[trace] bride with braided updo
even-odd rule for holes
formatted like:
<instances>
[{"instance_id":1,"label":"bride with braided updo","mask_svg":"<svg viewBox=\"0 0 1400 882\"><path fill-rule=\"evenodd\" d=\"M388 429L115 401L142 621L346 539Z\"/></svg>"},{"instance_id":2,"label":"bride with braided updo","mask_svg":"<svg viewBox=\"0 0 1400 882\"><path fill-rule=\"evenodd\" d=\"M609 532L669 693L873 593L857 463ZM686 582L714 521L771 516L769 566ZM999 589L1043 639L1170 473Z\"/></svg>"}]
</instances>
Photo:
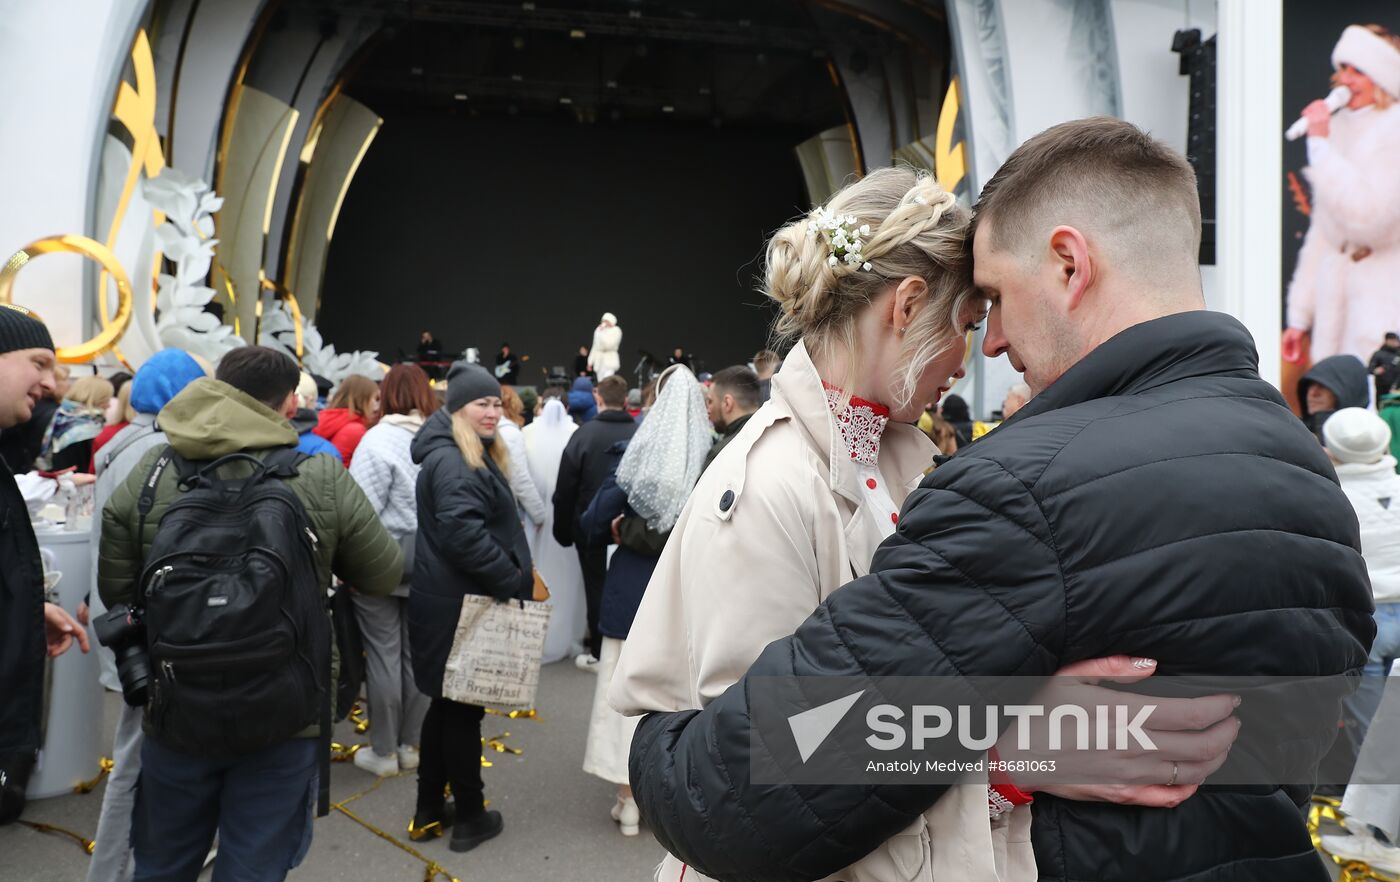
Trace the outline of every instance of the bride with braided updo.
<instances>
[{"instance_id":1,"label":"bride with braided updo","mask_svg":"<svg viewBox=\"0 0 1400 882\"><path fill-rule=\"evenodd\" d=\"M772 384L772 395L701 477L675 527L642 601L612 684L610 702L625 714L702 708L739 679L769 643L792 633L833 590L868 572L876 547L896 529L899 509L938 451L912 423L962 375L967 333L975 328L987 306L972 287L966 211L931 178L906 167L875 171L774 235L766 252L766 290L782 309L775 331L794 344ZM1029 809L1004 807L989 821L989 790L984 786L955 786L921 820L836 877L843 880L1020 879L1036 875L1028 841ZM669 882L705 878L668 854L656 878Z\"/></svg>"}]
</instances>

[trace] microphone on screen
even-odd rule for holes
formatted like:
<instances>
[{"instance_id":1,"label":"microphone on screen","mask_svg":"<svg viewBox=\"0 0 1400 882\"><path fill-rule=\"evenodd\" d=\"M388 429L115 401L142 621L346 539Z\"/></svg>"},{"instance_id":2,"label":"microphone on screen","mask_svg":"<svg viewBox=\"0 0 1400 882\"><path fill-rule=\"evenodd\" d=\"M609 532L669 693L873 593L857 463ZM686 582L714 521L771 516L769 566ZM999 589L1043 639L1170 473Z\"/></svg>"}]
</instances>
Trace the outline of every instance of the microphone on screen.
<instances>
[{"instance_id":1,"label":"microphone on screen","mask_svg":"<svg viewBox=\"0 0 1400 882\"><path fill-rule=\"evenodd\" d=\"M1353 96L1351 90L1345 86L1337 86L1327 96L1324 100L1326 105L1331 113L1335 114L1348 104ZM1309 123L1305 117L1300 117L1285 132L1286 140L1295 141L1306 135Z\"/></svg>"}]
</instances>

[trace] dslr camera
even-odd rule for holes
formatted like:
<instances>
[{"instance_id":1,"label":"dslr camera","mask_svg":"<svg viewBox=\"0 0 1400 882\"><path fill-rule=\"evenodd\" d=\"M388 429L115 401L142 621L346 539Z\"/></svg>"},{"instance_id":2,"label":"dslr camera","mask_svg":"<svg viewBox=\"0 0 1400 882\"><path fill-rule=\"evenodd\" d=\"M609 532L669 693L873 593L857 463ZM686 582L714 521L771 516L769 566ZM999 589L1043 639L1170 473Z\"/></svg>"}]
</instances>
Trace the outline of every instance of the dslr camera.
<instances>
[{"instance_id":1,"label":"dslr camera","mask_svg":"<svg viewBox=\"0 0 1400 882\"><path fill-rule=\"evenodd\" d=\"M125 702L132 707L144 707L147 703L149 687L152 675L146 644L145 626L138 611L125 604L119 604L92 622L98 641L103 645L113 650Z\"/></svg>"}]
</instances>

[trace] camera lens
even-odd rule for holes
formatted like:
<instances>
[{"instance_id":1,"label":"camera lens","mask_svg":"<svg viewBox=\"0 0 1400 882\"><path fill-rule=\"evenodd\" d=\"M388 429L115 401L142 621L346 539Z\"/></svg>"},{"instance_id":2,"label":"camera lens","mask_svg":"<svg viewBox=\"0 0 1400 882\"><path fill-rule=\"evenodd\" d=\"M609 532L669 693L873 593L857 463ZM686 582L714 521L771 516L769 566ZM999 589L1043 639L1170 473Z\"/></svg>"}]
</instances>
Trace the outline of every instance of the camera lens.
<instances>
[{"instance_id":1,"label":"camera lens","mask_svg":"<svg viewBox=\"0 0 1400 882\"><path fill-rule=\"evenodd\" d=\"M112 649L115 655L118 674L123 690L124 699L129 706L140 707L146 705L151 674L149 659L146 651L144 627L139 615L127 605L121 604L110 609L107 613L93 621L94 629L100 643Z\"/></svg>"},{"instance_id":2,"label":"camera lens","mask_svg":"<svg viewBox=\"0 0 1400 882\"><path fill-rule=\"evenodd\" d=\"M152 673L145 648L138 645L128 645L116 653L117 670L125 702L131 707L143 707L147 702L148 688Z\"/></svg>"}]
</instances>

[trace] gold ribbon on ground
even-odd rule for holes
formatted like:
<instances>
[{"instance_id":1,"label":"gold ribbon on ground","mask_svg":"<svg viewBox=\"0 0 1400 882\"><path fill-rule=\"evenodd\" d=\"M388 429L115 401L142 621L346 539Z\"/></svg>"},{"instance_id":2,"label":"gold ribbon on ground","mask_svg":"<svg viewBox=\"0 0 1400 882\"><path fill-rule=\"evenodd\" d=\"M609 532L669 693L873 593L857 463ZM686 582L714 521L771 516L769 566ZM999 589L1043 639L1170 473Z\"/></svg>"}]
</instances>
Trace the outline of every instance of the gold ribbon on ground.
<instances>
[{"instance_id":1,"label":"gold ribbon on ground","mask_svg":"<svg viewBox=\"0 0 1400 882\"><path fill-rule=\"evenodd\" d=\"M11 256L0 271L0 303L12 303L14 281L20 270L36 256L53 253L76 253L95 261L116 281L118 292L118 304L116 314L103 330L89 340L76 346L56 348L58 362L73 364L89 362L104 352L115 349L116 343L125 332L132 318L133 296L131 284L123 268L109 248L86 236L70 234L43 238L31 243Z\"/></svg>"},{"instance_id":2,"label":"gold ribbon on ground","mask_svg":"<svg viewBox=\"0 0 1400 882\"><path fill-rule=\"evenodd\" d=\"M99 770L96 776L90 780L78 783L74 786L73 791L76 794L85 794L90 792L95 789L102 779L110 773L114 767L114 761L110 758L102 756L99 760Z\"/></svg>"},{"instance_id":3,"label":"gold ribbon on ground","mask_svg":"<svg viewBox=\"0 0 1400 882\"><path fill-rule=\"evenodd\" d=\"M404 843L395 836L364 820L346 807L351 803L377 790L386 779L380 778L369 788L331 805L331 809L338 811L367 830L424 863L425 869L424 882L430 882L440 875L450 882L461 882L448 871L412 847Z\"/></svg>"},{"instance_id":4,"label":"gold ribbon on ground","mask_svg":"<svg viewBox=\"0 0 1400 882\"><path fill-rule=\"evenodd\" d=\"M93 840L71 830L55 825L37 822L19 821L21 825L42 833L58 835L73 839L89 856L94 852L95 844Z\"/></svg>"},{"instance_id":5,"label":"gold ribbon on ground","mask_svg":"<svg viewBox=\"0 0 1400 882\"><path fill-rule=\"evenodd\" d=\"M357 734L364 734L368 731L370 724L362 701L357 700L352 706L348 716L349 720L355 724L355 730Z\"/></svg>"},{"instance_id":6,"label":"gold ribbon on ground","mask_svg":"<svg viewBox=\"0 0 1400 882\"><path fill-rule=\"evenodd\" d=\"M493 708L486 707L484 710L486 714L500 716L504 716L510 719L534 719L541 722L541 719L535 709L515 710L506 712Z\"/></svg>"},{"instance_id":7,"label":"gold ribbon on ground","mask_svg":"<svg viewBox=\"0 0 1400 882\"><path fill-rule=\"evenodd\" d=\"M499 753L509 753L516 756L523 755L523 749L512 747L506 744L503 739L511 737L511 733L507 731L491 738L482 738L482 744L486 747L494 750Z\"/></svg>"},{"instance_id":8,"label":"gold ribbon on ground","mask_svg":"<svg viewBox=\"0 0 1400 882\"><path fill-rule=\"evenodd\" d=\"M1323 820L1329 820L1345 829L1345 822L1340 811L1340 800L1324 796L1313 796L1306 821L1306 825L1315 849L1321 846L1320 835L1320 829Z\"/></svg>"},{"instance_id":9,"label":"gold ribbon on ground","mask_svg":"<svg viewBox=\"0 0 1400 882\"><path fill-rule=\"evenodd\" d=\"M440 876L449 882L461 882L446 869L394 835L365 820L350 810L347 806L379 789L384 782L398 776L391 776L384 778L379 778L368 788L331 805L331 809L339 812L371 833L424 863L424 882L431 882ZM498 752L520 755L523 751L505 744L503 740L510 737L510 732L504 732L490 739L482 738L482 745ZM355 752L365 745L346 745L332 741L331 748L333 761L342 762L350 760ZM495 709L486 708L486 713L516 719L539 719L534 709L506 713ZM349 718L352 722L357 718L364 719L363 702L357 701L352 708ZM483 754L481 758L482 768L488 768L493 765ZM452 798L450 786L445 786L443 799ZM491 804L491 800L484 800L483 805L488 808Z\"/></svg>"},{"instance_id":10,"label":"gold ribbon on ground","mask_svg":"<svg viewBox=\"0 0 1400 882\"><path fill-rule=\"evenodd\" d=\"M1341 811L1341 802L1334 798L1323 796L1313 796L1306 820L1306 826L1314 846L1340 868L1338 882L1400 882L1400 877L1375 869L1365 862L1346 858L1328 852L1321 842L1321 829L1324 821L1329 821L1342 829L1347 829L1345 816Z\"/></svg>"}]
</instances>

